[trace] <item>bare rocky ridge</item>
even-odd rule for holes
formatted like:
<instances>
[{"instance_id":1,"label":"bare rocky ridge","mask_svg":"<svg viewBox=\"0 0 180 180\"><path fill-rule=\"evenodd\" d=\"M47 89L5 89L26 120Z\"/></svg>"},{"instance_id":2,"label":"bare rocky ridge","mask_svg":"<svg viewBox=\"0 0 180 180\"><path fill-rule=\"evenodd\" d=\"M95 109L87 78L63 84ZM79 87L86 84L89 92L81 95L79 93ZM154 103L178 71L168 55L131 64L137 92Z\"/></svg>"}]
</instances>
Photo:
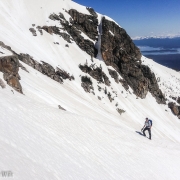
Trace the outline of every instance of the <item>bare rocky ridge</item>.
<instances>
[{"instance_id":1,"label":"bare rocky ridge","mask_svg":"<svg viewBox=\"0 0 180 180\"><path fill-rule=\"evenodd\" d=\"M52 79L60 83L63 83L63 78L64 80L69 79L70 81L75 79L74 78L74 77L70 75L70 74L65 71L60 69L61 68L56 68L56 70L49 64L43 61L40 61L43 63L40 63L33 59L30 55L26 54L19 54L18 56L19 60L20 60L25 63L32 67L33 68L37 70L43 74L46 75Z\"/></svg>"}]
</instances>

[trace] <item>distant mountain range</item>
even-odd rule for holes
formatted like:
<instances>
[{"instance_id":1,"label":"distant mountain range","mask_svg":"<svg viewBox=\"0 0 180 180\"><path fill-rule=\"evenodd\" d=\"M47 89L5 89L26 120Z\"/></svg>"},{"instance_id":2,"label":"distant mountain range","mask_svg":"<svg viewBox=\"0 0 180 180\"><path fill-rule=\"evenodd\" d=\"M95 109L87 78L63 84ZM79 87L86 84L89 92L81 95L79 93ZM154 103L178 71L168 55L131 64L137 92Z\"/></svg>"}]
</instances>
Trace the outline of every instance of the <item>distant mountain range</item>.
<instances>
[{"instance_id":1,"label":"distant mountain range","mask_svg":"<svg viewBox=\"0 0 180 180\"><path fill-rule=\"evenodd\" d=\"M180 37L180 34L175 34L177 35L162 35L156 36L158 35L148 36L143 36L139 37L141 36L132 37L133 40L138 40L151 39L167 39L168 38L169 39L176 38Z\"/></svg>"},{"instance_id":2,"label":"distant mountain range","mask_svg":"<svg viewBox=\"0 0 180 180\"><path fill-rule=\"evenodd\" d=\"M155 47L170 48L180 48L180 36L178 37L163 37L165 38L161 37L147 37L136 39L133 40L134 43L138 46L146 46Z\"/></svg>"}]
</instances>

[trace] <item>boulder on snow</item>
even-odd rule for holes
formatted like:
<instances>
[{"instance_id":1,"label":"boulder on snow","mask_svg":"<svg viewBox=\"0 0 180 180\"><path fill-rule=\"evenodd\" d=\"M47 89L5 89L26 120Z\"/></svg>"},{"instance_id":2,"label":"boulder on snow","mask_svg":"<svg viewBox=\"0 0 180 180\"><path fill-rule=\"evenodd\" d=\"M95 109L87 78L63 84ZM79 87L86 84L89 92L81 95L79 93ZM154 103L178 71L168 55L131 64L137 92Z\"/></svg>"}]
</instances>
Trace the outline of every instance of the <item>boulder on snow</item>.
<instances>
[{"instance_id":1,"label":"boulder on snow","mask_svg":"<svg viewBox=\"0 0 180 180\"><path fill-rule=\"evenodd\" d=\"M3 72L3 77L4 79L7 83L9 85L15 89L17 91L21 93L22 93L22 88L20 82L19 83L20 77L18 73L19 69L19 62L17 56L13 55L11 56L0 57L0 71Z\"/></svg>"},{"instance_id":2,"label":"boulder on snow","mask_svg":"<svg viewBox=\"0 0 180 180\"><path fill-rule=\"evenodd\" d=\"M180 115L180 107L175 104L176 103L171 102L167 104L169 105L168 106L171 110L173 114L177 116Z\"/></svg>"},{"instance_id":3,"label":"boulder on snow","mask_svg":"<svg viewBox=\"0 0 180 180\"><path fill-rule=\"evenodd\" d=\"M36 31L34 28L30 28L29 31L34 35L32 36L37 36Z\"/></svg>"},{"instance_id":4,"label":"boulder on snow","mask_svg":"<svg viewBox=\"0 0 180 180\"><path fill-rule=\"evenodd\" d=\"M123 113L124 113L126 112L122 109L117 108L117 112L121 115Z\"/></svg>"},{"instance_id":5,"label":"boulder on snow","mask_svg":"<svg viewBox=\"0 0 180 180\"><path fill-rule=\"evenodd\" d=\"M58 105L58 108L65 111L67 110L65 109L60 105Z\"/></svg>"}]
</instances>

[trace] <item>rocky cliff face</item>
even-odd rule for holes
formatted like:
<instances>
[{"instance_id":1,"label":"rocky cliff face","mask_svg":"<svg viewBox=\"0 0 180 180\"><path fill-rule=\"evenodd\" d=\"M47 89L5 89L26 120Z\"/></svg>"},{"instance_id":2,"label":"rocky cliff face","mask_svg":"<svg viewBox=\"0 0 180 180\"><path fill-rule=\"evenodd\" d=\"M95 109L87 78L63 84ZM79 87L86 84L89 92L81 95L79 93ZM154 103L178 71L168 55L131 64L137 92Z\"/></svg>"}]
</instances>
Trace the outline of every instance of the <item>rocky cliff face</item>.
<instances>
[{"instance_id":1,"label":"rocky cliff face","mask_svg":"<svg viewBox=\"0 0 180 180\"><path fill-rule=\"evenodd\" d=\"M141 55L140 51L134 44L129 36L124 29L120 27L114 22L108 20L103 17L102 22L101 50L102 56L107 66L108 65L109 65L115 68L118 73L122 76L127 83L134 91L134 92L138 97L145 98L149 90L156 99L158 103L165 103L165 99L164 96L159 88L156 78L153 72L151 72L150 68L141 64Z\"/></svg>"}]
</instances>

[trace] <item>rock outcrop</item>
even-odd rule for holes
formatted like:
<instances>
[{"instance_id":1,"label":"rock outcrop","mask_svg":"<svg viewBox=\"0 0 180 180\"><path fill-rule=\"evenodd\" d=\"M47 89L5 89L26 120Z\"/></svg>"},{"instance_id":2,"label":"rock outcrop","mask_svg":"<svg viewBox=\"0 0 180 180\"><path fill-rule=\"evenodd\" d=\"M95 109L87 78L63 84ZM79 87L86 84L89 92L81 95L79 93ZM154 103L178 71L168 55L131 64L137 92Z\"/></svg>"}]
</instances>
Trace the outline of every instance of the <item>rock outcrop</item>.
<instances>
[{"instance_id":1,"label":"rock outcrop","mask_svg":"<svg viewBox=\"0 0 180 180\"><path fill-rule=\"evenodd\" d=\"M7 83L9 85L14 89L19 92L23 94L22 89L20 82L19 83L20 77L18 73L19 69L19 62L17 56L11 55L13 56L10 56L0 57L0 71L3 72L3 77L4 79Z\"/></svg>"},{"instance_id":2,"label":"rock outcrop","mask_svg":"<svg viewBox=\"0 0 180 180\"><path fill-rule=\"evenodd\" d=\"M158 85L157 80L154 73L152 72L151 71L149 67L144 65L142 65L140 66L144 77L148 79L148 89L151 94L155 97L157 102L161 104L165 104L165 98L163 94Z\"/></svg>"},{"instance_id":3,"label":"rock outcrop","mask_svg":"<svg viewBox=\"0 0 180 180\"><path fill-rule=\"evenodd\" d=\"M37 36L36 31L34 28L30 28L29 30L32 34L33 36Z\"/></svg>"},{"instance_id":4,"label":"rock outcrop","mask_svg":"<svg viewBox=\"0 0 180 180\"><path fill-rule=\"evenodd\" d=\"M180 104L180 97L177 98L177 103Z\"/></svg>"},{"instance_id":5,"label":"rock outcrop","mask_svg":"<svg viewBox=\"0 0 180 180\"><path fill-rule=\"evenodd\" d=\"M19 60L20 60L28 65L42 73L47 76L56 81L60 83L63 83L63 78L64 80L69 79L70 81L75 79L74 78L74 77L70 75L70 74L63 70L62 70L59 68L54 69L51 65L43 61L40 61L43 63L40 63L33 59L30 55L26 54L21 54L19 55L18 56Z\"/></svg>"},{"instance_id":6,"label":"rock outcrop","mask_svg":"<svg viewBox=\"0 0 180 180\"><path fill-rule=\"evenodd\" d=\"M169 104L168 102L168 107L171 109L172 113L180 119L180 106L177 106L175 103L171 102Z\"/></svg>"},{"instance_id":7,"label":"rock outcrop","mask_svg":"<svg viewBox=\"0 0 180 180\"><path fill-rule=\"evenodd\" d=\"M117 108L117 112L121 115L123 113L124 113L126 112L122 109Z\"/></svg>"},{"instance_id":8,"label":"rock outcrop","mask_svg":"<svg viewBox=\"0 0 180 180\"><path fill-rule=\"evenodd\" d=\"M92 77L98 81L98 83L103 83L107 85L108 86L110 86L110 82L108 77L107 76L102 70L100 67L97 67L95 68L91 66L89 68L89 66L85 64L86 65L79 65L79 68L85 73L87 73Z\"/></svg>"},{"instance_id":9,"label":"rock outcrop","mask_svg":"<svg viewBox=\"0 0 180 180\"><path fill-rule=\"evenodd\" d=\"M115 82L118 83L119 83L118 74L115 70L108 69L109 73L110 74L113 79L114 77Z\"/></svg>"},{"instance_id":10,"label":"rock outcrop","mask_svg":"<svg viewBox=\"0 0 180 180\"><path fill-rule=\"evenodd\" d=\"M92 89L93 90L94 90L93 85L93 84L90 78L86 76L82 76L81 79L82 82L81 85L83 87L84 91L90 93Z\"/></svg>"},{"instance_id":11,"label":"rock outcrop","mask_svg":"<svg viewBox=\"0 0 180 180\"><path fill-rule=\"evenodd\" d=\"M71 22L75 28L76 27L79 31L80 30L87 35L90 39L95 40L97 40L98 33L97 29L98 23L97 15L93 10L92 8L90 9L91 8L87 9L90 11L92 15L89 15L83 14L74 9L70 9L69 12L69 13L73 20Z\"/></svg>"},{"instance_id":12,"label":"rock outcrop","mask_svg":"<svg viewBox=\"0 0 180 180\"><path fill-rule=\"evenodd\" d=\"M120 27L114 22L108 20L104 17L103 16L102 23L101 49L102 57L107 65L114 67L114 68L124 79L127 83L133 90L136 95L141 98L145 98L149 90L156 99L158 103L165 103L165 98L160 89L159 88L157 81L155 77L154 73L151 72L150 68L141 64L141 55L140 51L134 44L129 36L124 29Z\"/></svg>"},{"instance_id":13,"label":"rock outcrop","mask_svg":"<svg viewBox=\"0 0 180 180\"><path fill-rule=\"evenodd\" d=\"M83 14L74 9L70 9L68 12L69 14L72 18L70 18L69 22L65 19L63 14L61 13L58 15L54 13L49 16L50 19L54 21L59 21L63 27L64 28L62 28L55 26L44 26L38 29L42 29L44 30L50 34L55 34L60 36L69 43L71 43L71 36L76 43L80 48L92 57L96 57L97 53L98 53L97 50L94 45L93 41L95 40L97 40L98 34L97 28L98 24L97 14L95 12L92 8L88 8L88 10L91 14L92 15ZM89 38L93 40L85 39L81 34L82 32L88 36ZM64 31L64 30L68 32L64 32ZM63 30L63 32L60 31Z\"/></svg>"}]
</instances>

